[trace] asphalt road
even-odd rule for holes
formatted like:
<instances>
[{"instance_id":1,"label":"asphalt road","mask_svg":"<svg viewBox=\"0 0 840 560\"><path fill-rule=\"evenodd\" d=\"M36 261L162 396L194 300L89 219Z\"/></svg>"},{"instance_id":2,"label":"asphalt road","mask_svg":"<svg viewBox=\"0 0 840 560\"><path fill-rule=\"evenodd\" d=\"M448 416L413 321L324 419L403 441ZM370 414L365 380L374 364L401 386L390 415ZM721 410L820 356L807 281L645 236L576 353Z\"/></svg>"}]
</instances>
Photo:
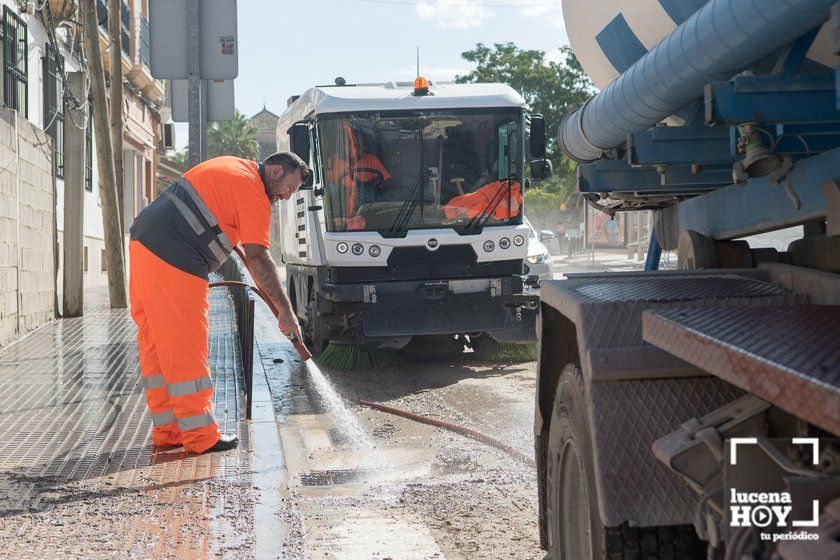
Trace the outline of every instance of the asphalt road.
<instances>
[{"instance_id":1,"label":"asphalt road","mask_svg":"<svg viewBox=\"0 0 840 560\"><path fill-rule=\"evenodd\" d=\"M289 528L283 557L322 559L459 559L490 558L541 559L545 555L538 547L536 489L536 475L532 466L485 445L444 430L348 404L348 411L331 410L285 344L266 347L263 352L284 360L281 364L267 363L269 384L278 418L288 489L282 522ZM468 353L455 360L406 364L378 371L325 372L340 392L466 426L502 440L528 456L533 454L532 429L535 363L502 366L472 361ZM362 425L364 436L347 432L347 411Z\"/></svg>"}]
</instances>

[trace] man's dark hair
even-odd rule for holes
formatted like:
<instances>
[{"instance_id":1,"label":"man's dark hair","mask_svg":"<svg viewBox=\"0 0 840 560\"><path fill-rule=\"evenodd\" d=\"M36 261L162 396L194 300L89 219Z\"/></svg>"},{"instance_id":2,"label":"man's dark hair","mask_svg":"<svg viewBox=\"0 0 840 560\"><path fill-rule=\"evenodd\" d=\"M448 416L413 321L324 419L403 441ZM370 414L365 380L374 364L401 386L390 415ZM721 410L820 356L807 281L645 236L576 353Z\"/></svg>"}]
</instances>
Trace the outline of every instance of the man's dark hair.
<instances>
[{"instance_id":1,"label":"man's dark hair","mask_svg":"<svg viewBox=\"0 0 840 560\"><path fill-rule=\"evenodd\" d=\"M297 169L301 169L301 176L304 183L306 183L309 177L310 171L306 163L297 155L291 152L277 152L265 158L263 162L264 166L273 165L282 165L285 173L294 173Z\"/></svg>"}]
</instances>

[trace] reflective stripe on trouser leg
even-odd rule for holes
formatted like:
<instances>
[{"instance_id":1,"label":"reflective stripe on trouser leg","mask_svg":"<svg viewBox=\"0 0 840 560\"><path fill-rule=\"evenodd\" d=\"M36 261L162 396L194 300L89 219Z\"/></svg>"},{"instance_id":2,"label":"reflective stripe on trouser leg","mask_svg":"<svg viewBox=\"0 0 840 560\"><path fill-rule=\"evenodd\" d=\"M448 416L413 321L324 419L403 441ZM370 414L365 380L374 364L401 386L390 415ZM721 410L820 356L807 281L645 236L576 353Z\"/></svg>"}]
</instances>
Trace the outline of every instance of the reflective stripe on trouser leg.
<instances>
[{"instance_id":1,"label":"reflective stripe on trouser leg","mask_svg":"<svg viewBox=\"0 0 840 560\"><path fill-rule=\"evenodd\" d=\"M129 283L131 304L131 314L138 328L138 343L141 374L141 382L143 386L149 410L152 416L152 440L156 445L165 446L171 446L182 445L181 432L176 422L165 383L154 342L154 338L142 300L137 289L137 285L132 275Z\"/></svg>"},{"instance_id":2,"label":"reflective stripe on trouser leg","mask_svg":"<svg viewBox=\"0 0 840 560\"><path fill-rule=\"evenodd\" d=\"M212 412L209 412L196 415L177 419L178 426L182 431L195 430L207 426L215 424L216 422L215 418Z\"/></svg>"},{"instance_id":3,"label":"reflective stripe on trouser leg","mask_svg":"<svg viewBox=\"0 0 840 560\"><path fill-rule=\"evenodd\" d=\"M181 433L184 449L189 452L203 452L219 440L218 426L212 414L212 400L213 390L210 375L208 353L208 286L206 280L181 271L159 258L136 240L130 243L132 280L136 287L136 292L143 305L151 330L166 387L154 391L165 391Z\"/></svg>"},{"instance_id":4,"label":"reflective stripe on trouser leg","mask_svg":"<svg viewBox=\"0 0 840 560\"><path fill-rule=\"evenodd\" d=\"M155 426L164 426L177 422L173 412L170 410L162 412L151 414L154 427ZM179 425L180 428L180 422Z\"/></svg>"},{"instance_id":5,"label":"reflective stripe on trouser leg","mask_svg":"<svg viewBox=\"0 0 840 560\"><path fill-rule=\"evenodd\" d=\"M151 390L167 386L166 385L164 378L162 374L155 374L141 377L146 391Z\"/></svg>"},{"instance_id":6,"label":"reflective stripe on trouser leg","mask_svg":"<svg viewBox=\"0 0 840 560\"><path fill-rule=\"evenodd\" d=\"M195 380L173 383L168 385L167 388L170 396L175 397L186 396L207 389L212 389L213 385L210 376L204 376Z\"/></svg>"}]
</instances>

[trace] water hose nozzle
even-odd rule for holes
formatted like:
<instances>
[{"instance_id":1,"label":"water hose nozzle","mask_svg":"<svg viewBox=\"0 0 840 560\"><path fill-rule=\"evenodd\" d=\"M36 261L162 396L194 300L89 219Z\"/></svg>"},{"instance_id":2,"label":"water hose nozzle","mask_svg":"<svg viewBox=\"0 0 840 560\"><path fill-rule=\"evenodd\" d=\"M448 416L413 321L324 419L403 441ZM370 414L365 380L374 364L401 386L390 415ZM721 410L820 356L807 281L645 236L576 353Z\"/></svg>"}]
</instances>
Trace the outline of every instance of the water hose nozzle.
<instances>
[{"instance_id":1,"label":"water hose nozzle","mask_svg":"<svg viewBox=\"0 0 840 560\"><path fill-rule=\"evenodd\" d=\"M292 335L288 337L288 338L301 357L302 361L305 362L311 359L312 355L303 343L299 339L296 335Z\"/></svg>"}]
</instances>

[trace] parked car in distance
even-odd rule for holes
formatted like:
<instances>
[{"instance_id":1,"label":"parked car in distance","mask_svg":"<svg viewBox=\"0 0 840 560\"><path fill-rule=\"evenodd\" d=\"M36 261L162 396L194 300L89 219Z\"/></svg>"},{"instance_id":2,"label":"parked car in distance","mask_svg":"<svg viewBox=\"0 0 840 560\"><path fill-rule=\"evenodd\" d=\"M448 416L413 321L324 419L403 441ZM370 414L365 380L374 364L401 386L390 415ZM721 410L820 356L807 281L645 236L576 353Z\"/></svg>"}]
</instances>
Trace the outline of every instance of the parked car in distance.
<instances>
[{"instance_id":1,"label":"parked car in distance","mask_svg":"<svg viewBox=\"0 0 840 560\"><path fill-rule=\"evenodd\" d=\"M525 288L526 292L534 293L539 291L539 284L544 280L549 280L553 278L553 265L551 256L545 244L555 237L555 234L549 230L541 230L538 235L531 222L526 217L523 222L529 227L528 248L528 252L523 264L523 276L525 283Z\"/></svg>"}]
</instances>

